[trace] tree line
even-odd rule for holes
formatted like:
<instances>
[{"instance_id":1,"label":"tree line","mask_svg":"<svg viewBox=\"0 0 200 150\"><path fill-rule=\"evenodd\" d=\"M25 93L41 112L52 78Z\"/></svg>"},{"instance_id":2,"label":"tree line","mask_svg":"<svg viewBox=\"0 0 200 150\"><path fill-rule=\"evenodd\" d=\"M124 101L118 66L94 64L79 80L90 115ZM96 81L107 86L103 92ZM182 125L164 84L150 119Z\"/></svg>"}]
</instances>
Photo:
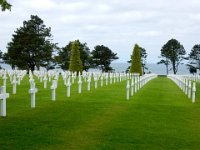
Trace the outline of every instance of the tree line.
<instances>
[{"instance_id":1,"label":"tree line","mask_svg":"<svg viewBox=\"0 0 200 150\"><path fill-rule=\"evenodd\" d=\"M166 74L168 74L169 70L172 70L175 75L178 71L179 66L181 63L182 65L184 60L186 60L189 62L185 65L187 65L190 72L191 73L196 73L199 68L200 70L200 44L195 44L191 50L191 52L187 55L189 56L185 56L186 54L186 52L183 46L178 40L174 39L170 39L167 43L163 45L163 46L161 49L161 57L160 55L161 60L157 63L160 64L164 64L166 67Z\"/></svg>"},{"instance_id":2,"label":"tree line","mask_svg":"<svg viewBox=\"0 0 200 150\"><path fill-rule=\"evenodd\" d=\"M166 67L166 74L168 74L171 69L175 75L178 71L180 64L183 64L184 59L187 62L186 66L187 65L190 72L191 73L197 73L197 70L200 70L200 44L195 44L191 50L191 52L186 57L186 52L183 46L178 40L174 39L170 39L167 43L163 45L160 51L161 51L160 59L161 57L161 60L156 64L164 64ZM131 66L128 69L129 72L134 73L139 73L140 75L145 74L145 70L149 70L148 69L146 66L146 60L147 54L145 49L140 47L139 45L135 44L133 51L133 53L131 56L131 60L127 62L131 62Z\"/></svg>"},{"instance_id":3,"label":"tree line","mask_svg":"<svg viewBox=\"0 0 200 150\"><path fill-rule=\"evenodd\" d=\"M104 72L112 71L114 69L110 65L112 61L118 59L117 53L115 53L109 48L103 45L99 45L95 46L91 53L87 43L81 43L79 40L71 41L64 47L60 48L56 45L58 44L52 42L51 28L46 26L41 18L36 15L31 15L31 19L23 22L23 27L17 28L12 37L11 42L9 42L7 46L7 50L4 54L0 53L2 58L5 63L10 64L13 69L16 67L20 69L32 70L37 69L42 66L46 68L47 70L55 68L56 65L61 67L61 69L75 71L81 71L83 70L88 71L89 68L98 68Z\"/></svg>"},{"instance_id":4,"label":"tree line","mask_svg":"<svg viewBox=\"0 0 200 150\"><path fill-rule=\"evenodd\" d=\"M8 51L4 53L0 52L0 56L3 61L4 62L11 65L12 68L18 67L20 69L34 70L35 68L39 69L41 66L46 68L47 70L52 69L57 65L61 67L61 69L68 70L73 70L73 65L69 63L72 62L79 66L79 70L83 70L88 71L89 68L97 68L104 72L113 71L113 69L110 65L112 61L118 59L117 54L107 47L103 45L97 45L90 53L90 50L86 43L82 43L78 40L74 41L70 41L65 47L59 48L56 43L52 42L51 28L46 26L41 18L36 15L31 15L31 19L23 22L23 26L17 29L12 36L12 40L8 43L7 48ZM200 70L200 44L194 45L191 51L187 57L186 52L183 46L175 39L170 39L161 49L161 54L160 56L161 60L157 63L166 65L166 73L168 74L169 70L173 70L173 73L176 74L178 70L179 65L182 64L183 60L189 60L187 65L191 73L196 73L199 68ZM144 74L147 69L146 63L147 53L145 49L136 44L135 44L134 48L133 53L129 62L131 64L127 71L131 72L135 72L133 68L142 68L140 69L136 69L139 74ZM0 0L0 5L3 12L7 9L10 10L12 5L4 0ZM71 56L76 56L73 60ZM80 60L77 58L80 57ZM76 49L78 49L78 53Z\"/></svg>"}]
</instances>

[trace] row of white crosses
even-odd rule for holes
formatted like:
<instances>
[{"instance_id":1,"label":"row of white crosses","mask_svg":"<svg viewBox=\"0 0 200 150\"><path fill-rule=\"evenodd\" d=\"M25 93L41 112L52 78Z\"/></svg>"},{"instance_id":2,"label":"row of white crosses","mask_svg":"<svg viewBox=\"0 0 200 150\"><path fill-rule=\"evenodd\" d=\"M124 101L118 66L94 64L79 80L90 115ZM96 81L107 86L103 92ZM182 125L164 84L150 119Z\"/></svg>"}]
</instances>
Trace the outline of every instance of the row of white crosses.
<instances>
[{"instance_id":1,"label":"row of white crosses","mask_svg":"<svg viewBox=\"0 0 200 150\"><path fill-rule=\"evenodd\" d=\"M34 78L33 80L33 74L40 80L40 82L44 82L44 88L47 88L47 82L49 78L49 83L52 79L52 84L50 88L51 90L51 97L52 101L55 101L56 99L56 95L57 83L59 76L59 72L55 71L47 71L49 72L43 71L38 71L36 70L32 73L30 70L29 73L30 83L31 87L29 91L29 92L31 95L31 108L35 108L35 93L39 92L38 91L37 87L36 89L35 87Z\"/></svg>"},{"instance_id":2,"label":"row of white crosses","mask_svg":"<svg viewBox=\"0 0 200 150\"><path fill-rule=\"evenodd\" d=\"M168 78L175 82L183 92L187 95L189 99L192 99L192 102L195 103L196 87L196 82L194 80L190 80L192 79L188 76L176 75L170 74L172 75L168 75Z\"/></svg>"},{"instance_id":3,"label":"row of white crosses","mask_svg":"<svg viewBox=\"0 0 200 150\"><path fill-rule=\"evenodd\" d=\"M21 81L22 80L26 73L26 71L8 70L10 71L5 70L1 70L0 73L1 75L0 76L3 77L3 83L4 85L0 87L0 116L6 117L6 98L10 97L9 96L9 93L6 93L6 84L8 76L10 77L10 81L13 85L13 94L16 94L16 86L17 82L19 85ZM16 80L16 75L18 78L18 83Z\"/></svg>"},{"instance_id":4,"label":"row of white crosses","mask_svg":"<svg viewBox=\"0 0 200 150\"><path fill-rule=\"evenodd\" d=\"M57 82L59 78L60 74L61 74L62 77L65 85L67 89L66 93L67 97L70 97L71 93L71 91L70 90L72 85L75 84L75 79L78 78L78 92L79 94L82 93L82 87L83 83L87 83L87 90L90 91L91 89L91 81L93 77L95 89L98 88L98 81L100 80L101 84L100 82L101 88L104 84L104 80L105 78L106 85L111 84L125 80L126 80L127 76L128 78L127 74L123 73L105 73L83 72L82 75L79 73L78 72L78 76L76 72L73 73L68 71L64 71L60 72L54 71L47 72L43 71L33 71L34 74L41 82L44 81L44 88L46 88L46 82L50 77L52 80L52 84L50 88L52 92L52 100L55 101L56 99L56 94ZM34 94L38 91L34 89L32 85L31 88L32 94ZM32 77L32 73L30 73L30 79L30 81Z\"/></svg>"},{"instance_id":5,"label":"row of white crosses","mask_svg":"<svg viewBox=\"0 0 200 150\"><path fill-rule=\"evenodd\" d=\"M0 115L4 117L6 116L6 98L10 97L9 96L9 93L6 93L6 84L8 76L10 77L10 81L13 86L13 94L16 94L16 86L17 84L20 85L21 81L25 76L27 73L27 71L23 70L0 70L0 77L4 78L3 79L3 85L4 86L0 87L0 100L1 104L0 109ZM35 81L34 83L33 75L31 71L29 71L29 75L30 81L29 79L30 85L29 93L31 94L31 108L35 108L35 95L38 91L38 90L35 86ZM50 79L55 75L55 79L58 78L59 74L55 74L54 71L55 72L54 70L52 74L52 72L48 72L49 79ZM45 73L44 75L44 88L46 88L46 85L45 81L47 80L46 75ZM43 76L41 75L42 71L41 73L40 71L39 78L42 83L42 80ZM56 99L54 97L55 97L52 93L52 100ZM57 83L55 87L57 88ZM35 72L36 74L38 73L36 72ZM54 83L53 85L55 85Z\"/></svg>"},{"instance_id":6,"label":"row of white crosses","mask_svg":"<svg viewBox=\"0 0 200 150\"><path fill-rule=\"evenodd\" d=\"M43 71L38 71L36 70L33 72L36 77L41 81L39 82L44 82L44 88L47 88L47 84L48 80L50 83L52 80L52 85L50 86L51 92L51 97L52 101L56 101L56 90L58 86L58 81L60 74L61 73L55 70L47 71L49 72ZM64 77L65 78L64 83L66 86L66 78Z\"/></svg>"},{"instance_id":7,"label":"row of white crosses","mask_svg":"<svg viewBox=\"0 0 200 150\"><path fill-rule=\"evenodd\" d=\"M17 84L20 85L21 84L21 80L24 78L27 73L27 71L25 70L21 71L23 70L17 70L11 71L12 70L8 71L9 77L10 77L10 81L13 86L13 94L16 94L16 88Z\"/></svg>"},{"instance_id":8,"label":"row of white crosses","mask_svg":"<svg viewBox=\"0 0 200 150\"><path fill-rule=\"evenodd\" d=\"M6 86L8 77L10 78L10 81L13 86L13 90L12 94L16 94L16 88L17 84L20 85L21 83L21 81L25 76L27 72L26 70L4 70L3 73L3 78L4 82L3 80L3 85Z\"/></svg>"},{"instance_id":9,"label":"row of white crosses","mask_svg":"<svg viewBox=\"0 0 200 150\"><path fill-rule=\"evenodd\" d=\"M41 83L43 79L44 83L44 88L48 87L47 86L47 82L49 77L49 83L52 79L52 84L50 88L51 90L51 97L52 101L55 101L56 99L56 92L58 81L60 74L60 72L53 70L51 71L46 72L42 71L34 71L34 75L38 77L38 79L40 79ZM69 72L68 71L66 72L62 71L64 72L61 72L61 74L63 78L64 84L67 88L67 97L70 97L70 88L72 84L71 83L71 78L73 84L76 77L76 74L72 74ZM79 87L79 93L81 93L81 89ZM80 83L80 80L79 81Z\"/></svg>"},{"instance_id":10,"label":"row of white crosses","mask_svg":"<svg viewBox=\"0 0 200 150\"><path fill-rule=\"evenodd\" d=\"M155 74L146 74L142 76L141 77L138 73L134 73L132 74L128 74L127 80L126 91L126 99L128 100L130 99L130 95L132 96L141 88L148 82L153 79L157 77L157 75Z\"/></svg>"},{"instance_id":11,"label":"row of white crosses","mask_svg":"<svg viewBox=\"0 0 200 150\"><path fill-rule=\"evenodd\" d=\"M196 74L193 75L191 74L187 75L184 75L182 76L188 79L196 82L200 82L200 75Z\"/></svg>"},{"instance_id":12,"label":"row of white crosses","mask_svg":"<svg viewBox=\"0 0 200 150\"><path fill-rule=\"evenodd\" d=\"M109 82L111 85L114 81L114 83L124 80L126 76L126 74L122 73L121 74L117 73L98 73L92 72L94 73L88 72L84 72L83 71L82 76L79 72L77 77L77 73L66 72L62 71L64 72L61 72L62 77L64 82L64 86L65 84L67 88L67 96L70 97L70 86L74 84L75 79L78 77L78 93L82 93L82 87L83 83L87 83L87 90L90 91L91 89L91 81L93 76L94 84L95 89L98 88L98 83L99 79L100 81L101 88L104 84L104 78L107 86L108 84L108 81L111 81Z\"/></svg>"}]
</instances>

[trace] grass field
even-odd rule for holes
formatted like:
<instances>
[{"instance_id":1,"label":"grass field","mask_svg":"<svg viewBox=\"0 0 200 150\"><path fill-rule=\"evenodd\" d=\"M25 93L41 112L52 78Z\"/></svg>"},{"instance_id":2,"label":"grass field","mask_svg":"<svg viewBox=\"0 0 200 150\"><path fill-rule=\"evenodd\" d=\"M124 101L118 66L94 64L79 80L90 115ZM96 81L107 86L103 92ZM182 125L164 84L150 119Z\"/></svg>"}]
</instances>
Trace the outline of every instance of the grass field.
<instances>
[{"instance_id":1,"label":"grass field","mask_svg":"<svg viewBox=\"0 0 200 150\"><path fill-rule=\"evenodd\" d=\"M84 85L82 94L78 94L78 88L76 84L71 87L72 93L69 99L66 95L66 89L61 78L59 80L58 87L56 91L56 102L51 101L51 97L50 84L48 84L48 89L44 89L42 84L37 80L36 85L39 91L36 95L36 108L31 110L30 103L30 95L28 94L29 84L27 76L17 88L17 94L13 96L11 85L8 84L7 90L10 94L10 98L7 101L7 118L0 117L0 150L10 149L11 150L41 150L45 149L50 150L78 149L82 150L109 149L150 149L154 150L161 149L185 149L200 150L200 92L197 90L197 101L194 105L173 82L167 78L161 77L154 79L147 84L127 102L126 97L126 83L125 81L111 85L100 87L94 89L93 83L90 91L86 91L86 83ZM200 89L199 83L196 90Z\"/></svg>"}]
</instances>

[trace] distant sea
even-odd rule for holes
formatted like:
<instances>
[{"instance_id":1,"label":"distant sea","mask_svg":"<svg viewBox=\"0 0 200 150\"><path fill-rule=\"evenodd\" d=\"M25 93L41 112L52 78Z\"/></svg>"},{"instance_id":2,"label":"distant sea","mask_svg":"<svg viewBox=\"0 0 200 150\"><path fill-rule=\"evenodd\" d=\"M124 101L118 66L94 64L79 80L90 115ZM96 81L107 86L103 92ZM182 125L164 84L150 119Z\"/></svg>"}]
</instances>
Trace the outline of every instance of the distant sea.
<instances>
[{"instance_id":1,"label":"distant sea","mask_svg":"<svg viewBox=\"0 0 200 150\"><path fill-rule=\"evenodd\" d=\"M166 69L165 65L161 64L157 65L159 64L148 63L150 64L147 64L147 66L148 70L145 70L146 73L150 73L148 72L154 73L160 75L166 75ZM112 63L111 66L114 70L116 72L125 72L128 67L131 64L125 63ZM189 74L189 70L185 64L181 64L183 65L179 65L179 68L177 74ZM4 64L0 64L2 68L9 69L11 69L10 65ZM96 69L95 69L91 69L88 71L100 71ZM171 69L169 72L169 73L173 73Z\"/></svg>"},{"instance_id":2,"label":"distant sea","mask_svg":"<svg viewBox=\"0 0 200 150\"><path fill-rule=\"evenodd\" d=\"M151 63L147 64L147 66L148 70L145 70L146 73L150 72L153 73L160 75L166 75L166 66L162 64L156 64ZM111 66L114 70L115 68L115 72L125 72L129 65L130 67L130 64L126 63L112 63ZM185 64L180 64L182 65L179 65L177 74L189 74L189 70ZM171 70L170 69L169 74L171 74L174 72Z\"/></svg>"}]
</instances>

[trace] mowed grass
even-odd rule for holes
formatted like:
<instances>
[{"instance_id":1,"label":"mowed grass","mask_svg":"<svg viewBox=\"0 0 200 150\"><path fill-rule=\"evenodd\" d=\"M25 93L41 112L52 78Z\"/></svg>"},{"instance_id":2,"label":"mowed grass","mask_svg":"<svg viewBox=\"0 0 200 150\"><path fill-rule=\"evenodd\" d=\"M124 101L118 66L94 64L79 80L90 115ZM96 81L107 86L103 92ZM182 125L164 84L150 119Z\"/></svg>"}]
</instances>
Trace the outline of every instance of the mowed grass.
<instances>
[{"instance_id":1,"label":"mowed grass","mask_svg":"<svg viewBox=\"0 0 200 150\"><path fill-rule=\"evenodd\" d=\"M83 83L82 93L78 94L77 80L71 88L71 98L66 97L66 89L60 76L58 86L56 90L56 102L51 101L51 96L50 83L48 83L48 88L44 90L43 85L36 78L36 86L39 90L36 96L36 108L31 110L30 103L30 94L28 94L29 84L27 75L17 88L17 94L13 96L11 86L8 82L7 90L10 94L10 98L7 101L7 118L0 117L0 150L8 149L15 150L23 149L34 150L41 150L45 149L50 150L67 149L74 150L78 149L82 150L107 149L162 149L189 149L196 150L200 149L200 85L197 83L197 101L194 105L171 80L161 77L154 79L147 84L127 102L126 97L126 81L106 86L100 87L100 81L97 89L94 89L94 83L91 84L91 91L87 91L87 84Z\"/></svg>"}]
</instances>

